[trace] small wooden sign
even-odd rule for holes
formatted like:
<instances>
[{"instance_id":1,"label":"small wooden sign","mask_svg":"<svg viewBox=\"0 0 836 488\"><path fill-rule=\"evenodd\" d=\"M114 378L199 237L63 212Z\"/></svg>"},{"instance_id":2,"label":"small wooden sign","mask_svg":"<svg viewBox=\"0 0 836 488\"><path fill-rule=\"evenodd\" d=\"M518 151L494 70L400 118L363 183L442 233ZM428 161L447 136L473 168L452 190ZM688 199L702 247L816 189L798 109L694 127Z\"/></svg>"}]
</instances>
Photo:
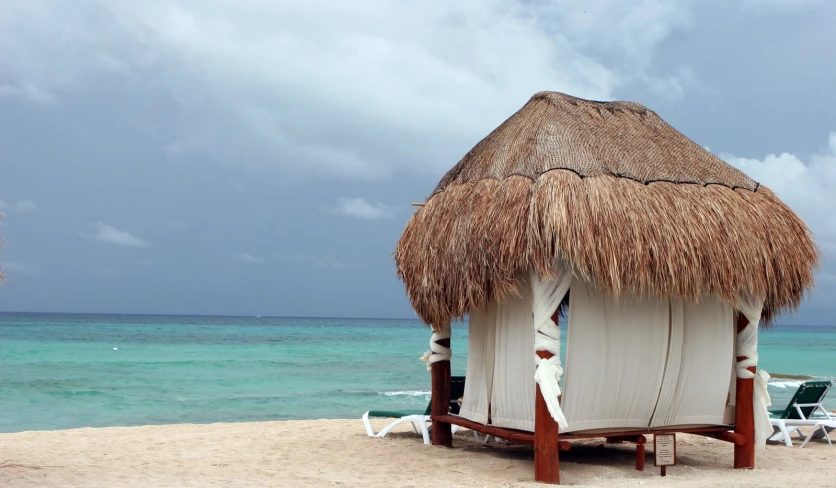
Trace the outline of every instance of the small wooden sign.
<instances>
[{"instance_id":1,"label":"small wooden sign","mask_svg":"<svg viewBox=\"0 0 836 488\"><path fill-rule=\"evenodd\" d=\"M676 464L676 441L675 434L654 434L654 453L655 459L654 464L661 467L661 475L666 477L666 467L671 466Z\"/></svg>"}]
</instances>

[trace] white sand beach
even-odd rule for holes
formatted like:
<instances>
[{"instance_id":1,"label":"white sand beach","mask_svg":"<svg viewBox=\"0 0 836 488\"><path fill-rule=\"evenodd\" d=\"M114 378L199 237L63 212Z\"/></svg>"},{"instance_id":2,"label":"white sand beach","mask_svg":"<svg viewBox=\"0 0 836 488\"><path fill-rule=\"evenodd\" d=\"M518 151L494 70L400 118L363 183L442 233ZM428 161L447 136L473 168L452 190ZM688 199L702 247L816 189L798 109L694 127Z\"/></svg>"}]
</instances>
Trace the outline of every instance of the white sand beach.
<instances>
[{"instance_id":1,"label":"white sand beach","mask_svg":"<svg viewBox=\"0 0 836 488\"><path fill-rule=\"evenodd\" d=\"M533 481L532 448L491 443L487 446L478 445L464 428L456 435L454 449L426 446L406 427L384 439L367 438L359 419L195 425L191 424L27 432L0 435L0 487L109 487L113 486L172 487L231 486L328 487L526 487L545 486ZM561 484L587 487L654 486L700 487L709 486L740 487L832 487L836 478L836 448L815 440L803 449L772 445L757 453L757 469L750 471L732 470L732 445L724 442L680 434L678 438L678 465L670 468L663 479L653 464L650 440L645 472L634 470L635 453L633 445L607 445L598 439L574 442L571 450L561 454Z\"/></svg>"}]
</instances>

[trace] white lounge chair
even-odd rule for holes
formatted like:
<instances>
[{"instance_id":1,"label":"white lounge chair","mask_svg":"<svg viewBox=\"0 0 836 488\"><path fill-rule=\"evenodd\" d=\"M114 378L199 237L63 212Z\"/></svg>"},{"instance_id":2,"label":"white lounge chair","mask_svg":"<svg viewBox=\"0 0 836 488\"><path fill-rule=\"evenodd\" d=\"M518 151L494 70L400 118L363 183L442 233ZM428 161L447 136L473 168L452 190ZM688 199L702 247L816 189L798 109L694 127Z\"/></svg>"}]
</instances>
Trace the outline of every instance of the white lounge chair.
<instances>
[{"instance_id":1,"label":"white lounge chair","mask_svg":"<svg viewBox=\"0 0 836 488\"><path fill-rule=\"evenodd\" d=\"M363 414L362 418L366 432L369 437L375 437L380 438L384 437L395 427L400 424L408 422L412 424L414 431L422 434L425 446L430 444L430 435L427 423L431 421L430 408L431 410L431 401L427 406L425 410L413 410L395 411L373 410L368 411ZM458 405L453 405L457 399L463 396L465 377L451 377L451 399L455 399L451 402L451 408L457 408L453 413L458 413L457 409ZM382 418L395 418L396 420L392 422L375 434L371 426L369 419L373 417ZM451 430L454 434L460 427L454 425Z\"/></svg>"},{"instance_id":2,"label":"white lounge chair","mask_svg":"<svg viewBox=\"0 0 836 488\"><path fill-rule=\"evenodd\" d=\"M781 410L771 410L769 414L775 416L769 420L777 431L768 440L783 441L787 447L793 447L791 436L795 432L800 439L804 437L801 431L802 427L811 427L810 431L800 446L804 448L819 430L828 444L832 444L828 432L836 429L836 418L832 417L821 404L833 382L826 381L808 381L801 385L785 409Z\"/></svg>"}]
</instances>

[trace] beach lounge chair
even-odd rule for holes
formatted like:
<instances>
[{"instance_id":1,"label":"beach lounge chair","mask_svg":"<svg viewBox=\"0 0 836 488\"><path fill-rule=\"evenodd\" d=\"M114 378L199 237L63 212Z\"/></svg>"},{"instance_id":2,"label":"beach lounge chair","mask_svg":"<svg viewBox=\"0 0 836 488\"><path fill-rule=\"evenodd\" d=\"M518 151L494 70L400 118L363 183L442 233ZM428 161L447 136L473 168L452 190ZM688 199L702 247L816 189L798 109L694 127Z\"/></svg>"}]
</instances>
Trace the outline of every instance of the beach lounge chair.
<instances>
[{"instance_id":1,"label":"beach lounge chair","mask_svg":"<svg viewBox=\"0 0 836 488\"><path fill-rule=\"evenodd\" d=\"M367 435L370 437L384 437L397 425L407 422L411 423L416 433L422 433L424 444L429 445L430 441L429 431L427 424L431 419L431 400L425 410L381 411L371 410L364 413L362 417ZM459 408L458 399L464 395L464 391L465 377L452 376L451 381L450 396L451 400L450 405L450 412L454 414L458 414ZM376 434L374 432L370 424L369 418L394 418L398 419L389 424ZM458 426L453 426L454 433L458 430Z\"/></svg>"},{"instance_id":2,"label":"beach lounge chair","mask_svg":"<svg viewBox=\"0 0 836 488\"><path fill-rule=\"evenodd\" d=\"M824 398L832 385L832 381L825 380L821 381L807 381L800 386L785 409L770 410L770 420L773 426L778 431L769 439L775 441L784 441L787 447L792 447L791 433L795 433L802 438L801 427L813 427L801 445L802 449L817 432L821 431L823 437L831 444L828 432L836 428L836 418L832 417L825 409L822 404Z\"/></svg>"}]
</instances>

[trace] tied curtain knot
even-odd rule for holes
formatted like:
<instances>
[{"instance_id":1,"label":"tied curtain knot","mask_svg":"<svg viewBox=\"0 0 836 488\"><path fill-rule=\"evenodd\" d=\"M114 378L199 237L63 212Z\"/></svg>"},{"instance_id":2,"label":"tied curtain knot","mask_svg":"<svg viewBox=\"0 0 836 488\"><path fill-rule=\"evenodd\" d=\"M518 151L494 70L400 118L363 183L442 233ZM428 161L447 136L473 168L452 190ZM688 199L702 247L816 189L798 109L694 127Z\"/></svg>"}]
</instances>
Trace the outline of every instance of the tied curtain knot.
<instances>
[{"instance_id":1,"label":"tied curtain knot","mask_svg":"<svg viewBox=\"0 0 836 488\"><path fill-rule=\"evenodd\" d=\"M433 331L430 342L430 349L425 352L419 359L425 362L428 374L432 369L431 367L433 363L441 361L449 361L452 356L452 352L451 348L440 345L438 341L451 338L451 334L450 325L448 324L439 331Z\"/></svg>"},{"instance_id":2,"label":"tied curtain knot","mask_svg":"<svg viewBox=\"0 0 836 488\"><path fill-rule=\"evenodd\" d=\"M554 322L552 318L569 289L572 278L571 274L563 266L558 266L557 280L543 280L536 272L532 272L531 279L533 295L533 314L535 333L534 347L535 351L534 357L536 366L535 379L547 406L549 413L561 429L568 429L568 423L560 407L559 398L561 394L559 383L563 370L560 358L561 340L561 330ZM540 358L536 353L542 351L551 353L552 357L546 359Z\"/></svg>"},{"instance_id":3,"label":"tied curtain knot","mask_svg":"<svg viewBox=\"0 0 836 488\"><path fill-rule=\"evenodd\" d=\"M737 334L737 356L746 358L736 363L736 376L741 379L754 379L753 396L754 421L755 425L755 447L759 449L765 448L766 441L774 432L770 421L768 408L772 403L767 389L770 376L765 370L758 370L755 374L747 368L752 367L757 368L758 360L757 344L758 340L758 328L763 305L762 301L744 297L738 299L737 307L749 322L746 327Z\"/></svg>"}]
</instances>

